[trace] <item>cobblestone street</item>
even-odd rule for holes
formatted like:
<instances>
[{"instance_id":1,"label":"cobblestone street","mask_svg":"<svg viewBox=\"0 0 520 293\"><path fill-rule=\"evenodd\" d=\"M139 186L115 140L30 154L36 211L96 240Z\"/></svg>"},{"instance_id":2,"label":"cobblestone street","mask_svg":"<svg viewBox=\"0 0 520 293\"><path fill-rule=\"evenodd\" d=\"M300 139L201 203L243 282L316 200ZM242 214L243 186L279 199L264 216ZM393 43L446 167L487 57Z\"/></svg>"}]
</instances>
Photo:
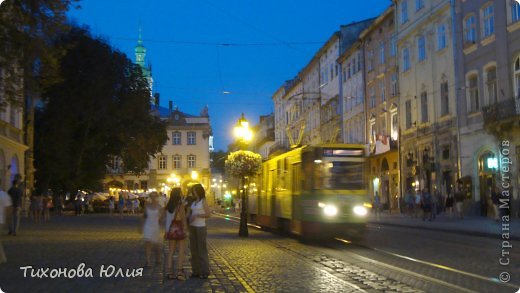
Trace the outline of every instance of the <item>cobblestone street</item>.
<instances>
[{"instance_id":1,"label":"cobblestone street","mask_svg":"<svg viewBox=\"0 0 520 293\"><path fill-rule=\"evenodd\" d=\"M440 284L377 265L381 257L359 253L354 249L344 250L322 244L306 244L293 239L250 228L250 237L245 239L237 237L238 225L234 220L214 217L209 221L208 241L211 274L208 280L190 279L186 281L167 280L163 263L143 270L143 277L100 276L102 265L106 269L108 265L131 271L144 267L144 251L138 230L139 220L138 216L110 217L103 215L86 215L78 217L67 216L53 218L51 223L37 225L24 221L19 235L15 237L1 235L9 262L0 266L0 288L5 292L123 292L160 292L165 291L198 292L374 292L381 291L390 292L451 291L478 292L464 289L463 283L469 281L454 275L450 277L461 287L444 287ZM31 277L28 269L26 278L21 267L32 266L36 270L40 268L56 269L61 268L77 268L82 263L92 270L94 276L69 278ZM408 264L387 259L385 263L405 268ZM427 275L431 270L416 267L407 267ZM188 263L185 271L190 272Z\"/></svg>"}]
</instances>

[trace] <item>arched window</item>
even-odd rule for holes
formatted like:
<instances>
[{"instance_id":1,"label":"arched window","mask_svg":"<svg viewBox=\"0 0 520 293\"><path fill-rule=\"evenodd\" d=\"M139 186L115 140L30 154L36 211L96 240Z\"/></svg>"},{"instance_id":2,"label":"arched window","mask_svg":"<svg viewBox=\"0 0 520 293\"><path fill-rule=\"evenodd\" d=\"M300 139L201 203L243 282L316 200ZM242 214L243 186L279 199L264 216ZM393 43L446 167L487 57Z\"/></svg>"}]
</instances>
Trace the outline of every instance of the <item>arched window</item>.
<instances>
[{"instance_id":1,"label":"arched window","mask_svg":"<svg viewBox=\"0 0 520 293\"><path fill-rule=\"evenodd\" d=\"M519 100L520 98L520 56L518 57L517 57L514 63L514 93L517 100Z\"/></svg>"}]
</instances>

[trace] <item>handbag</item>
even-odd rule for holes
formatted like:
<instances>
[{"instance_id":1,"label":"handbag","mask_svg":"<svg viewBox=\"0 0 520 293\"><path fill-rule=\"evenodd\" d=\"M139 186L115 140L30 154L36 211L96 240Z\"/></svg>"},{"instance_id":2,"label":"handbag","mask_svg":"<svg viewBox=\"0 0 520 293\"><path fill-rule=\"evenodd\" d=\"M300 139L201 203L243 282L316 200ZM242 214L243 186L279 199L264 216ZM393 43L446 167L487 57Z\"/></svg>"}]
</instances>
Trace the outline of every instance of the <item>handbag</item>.
<instances>
[{"instance_id":1,"label":"handbag","mask_svg":"<svg viewBox=\"0 0 520 293\"><path fill-rule=\"evenodd\" d=\"M175 212L175 215L172 221L168 230L164 235L164 239L169 240L182 240L186 238L186 233L184 230L184 228L182 220L178 220L179 208L181 207L181 203L177 208Z\"/></svg>"}]
</instances>

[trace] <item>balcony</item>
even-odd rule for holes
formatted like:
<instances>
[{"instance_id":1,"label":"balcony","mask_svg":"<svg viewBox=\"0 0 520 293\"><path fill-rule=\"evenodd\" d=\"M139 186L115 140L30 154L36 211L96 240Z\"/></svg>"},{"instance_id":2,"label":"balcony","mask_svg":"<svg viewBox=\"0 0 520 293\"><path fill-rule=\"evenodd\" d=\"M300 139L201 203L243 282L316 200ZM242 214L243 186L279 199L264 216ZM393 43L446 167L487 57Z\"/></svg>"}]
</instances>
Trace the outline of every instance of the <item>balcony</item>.
<instances>
[{"instance_id":1,"label":"balcony","mask_svg":"<svg viewBox=\"0 0 520 293\"><path fill-rule=\"evenodd\" d=\"M484 126L487 128L495 126L498 124L512 122L520 118L520 99L509 99L483 108L482 110L484 122Z\"/></svg>"},{"instance_id":2,"label":"balcony","mask_svg":"<svg viewBox=\"0 0 520 293\"><path fill-rule=\"evenodd\" d=\"M0 120L0 135L5 137L17 143L23 144L23 132L22 130L15 127L13 125L2 120Z\"/></svg>"}]
</instances>

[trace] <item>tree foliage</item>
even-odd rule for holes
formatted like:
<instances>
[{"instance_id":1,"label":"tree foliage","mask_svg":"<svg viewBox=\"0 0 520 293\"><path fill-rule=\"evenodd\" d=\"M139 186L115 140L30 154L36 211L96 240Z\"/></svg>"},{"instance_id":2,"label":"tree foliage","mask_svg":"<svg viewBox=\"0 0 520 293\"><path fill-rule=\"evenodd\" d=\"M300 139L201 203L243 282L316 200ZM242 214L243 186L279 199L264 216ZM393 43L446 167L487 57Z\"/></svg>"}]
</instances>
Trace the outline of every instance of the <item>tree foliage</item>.
<instances>
[{"instance_id":1,"label":"tree foliage","mask_svg":"<svg viewBox=\"0 0 520 293\"><path fill-rule=\"evenodd\" d=\"M248 177L256 175L260 171L262 160L261 155L255 153L250 151L246 151L240 150L229 154L225 162L226 172L232 176L238 178Z\"/></svg>"},{"instance_id":2,"label":"tree foliage","mask_svg":"<svg viewBox=\"0 0 520 293\"><path fill-rule=\"evenodd\" d=\"M44 106L37 112L35 131L35 156L36 176L40 189L49 186L57 189L72 190L79 188L98 188L100 181L106 173L106 166L113 156L122 157L126 170L138 173L147 167L149 158L161 150L167 139L165 124L157 117L150 114L150 92L139 66L134 64L122 53L111 48L105 41L91 36L87 29L74 27L56 41L55 45L65 49L65 53L58 63L61 80L48 88L42 93Z\"/></svg>"},{"instance_id":3,"label":"tree foliage","mask_svg":"<svg viewBox=\"0 0 520 293\"><path fill-rule=\"evenodd\" d=\"M1 96L0 108L6 107L7 103L22 106L24 101L20 98L28 94L40 93L44 87L57 81L59 77L56 73L58 58L63 52L51 45L54 37L68 30L66 13L77 0L8 0L3 2L0 11L0 68L3 72L3 90L5 94Z\"/></svg>"}]
</instances>

